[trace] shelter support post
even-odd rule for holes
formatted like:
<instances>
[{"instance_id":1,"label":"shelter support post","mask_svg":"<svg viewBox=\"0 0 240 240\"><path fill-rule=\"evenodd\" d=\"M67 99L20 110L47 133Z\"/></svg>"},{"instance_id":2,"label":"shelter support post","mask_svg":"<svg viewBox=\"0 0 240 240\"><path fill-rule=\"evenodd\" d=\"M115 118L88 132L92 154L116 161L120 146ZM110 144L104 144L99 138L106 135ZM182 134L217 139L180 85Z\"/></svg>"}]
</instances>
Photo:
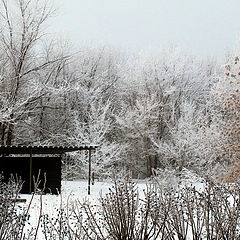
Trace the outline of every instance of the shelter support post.
<instances>
[{"instance_id":1,"label":"shelter support post","mask_svg":"<svg viewBox=\"0 0 240 240\"><path fill-rule=\"evenodd\" d=\"M90 195L90 191L91 181L91 149L89 149L89 166L88 181L88 195Z\"/></svg>"},{"instance_id":2,"label":"shelter support post","mask_svg":"<svg viewBox=\"0 0 240 240\"><path fill-rule=\"evenodd\" d=\"M29 171L30 169L29 180L29 194L31 194L32 188L32 149L30 149L30 167Z\"/></svg>"}]
</instances>

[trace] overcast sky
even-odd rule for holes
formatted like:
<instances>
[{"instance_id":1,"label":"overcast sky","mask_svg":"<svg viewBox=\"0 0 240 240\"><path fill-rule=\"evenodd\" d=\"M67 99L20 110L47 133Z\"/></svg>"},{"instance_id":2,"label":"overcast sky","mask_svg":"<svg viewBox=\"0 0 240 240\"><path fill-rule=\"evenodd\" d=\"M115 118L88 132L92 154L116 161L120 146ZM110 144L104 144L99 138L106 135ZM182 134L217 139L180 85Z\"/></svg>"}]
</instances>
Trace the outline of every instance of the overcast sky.
<instances>
[{"instance_id":1,"label":"overcast sky","mask_svg":"<svg viewBox=\"0 0 240 240\"><path fill-rule=\"evenodd\" d=\"M220 57L224 55L227 49L231 49L236 48L240 35L240 0L62 0L59 10L58 15L53 25L55 32L69 39L74 43L80 44L90 42L94 43L109 44L135 51L143 50L160 47L167 44L177 44L188 50L195 55Z\"/></svg>"}]
</instances>

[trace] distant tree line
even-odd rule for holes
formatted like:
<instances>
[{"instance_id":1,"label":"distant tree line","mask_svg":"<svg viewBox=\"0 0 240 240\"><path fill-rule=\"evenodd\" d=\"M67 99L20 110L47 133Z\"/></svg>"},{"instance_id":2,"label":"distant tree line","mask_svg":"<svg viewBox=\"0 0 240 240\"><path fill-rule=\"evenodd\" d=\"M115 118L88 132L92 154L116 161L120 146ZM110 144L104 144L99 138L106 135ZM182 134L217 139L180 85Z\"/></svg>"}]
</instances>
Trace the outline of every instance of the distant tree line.
<instances>
[{"instance_id":1,"label":"distant tree line","mask_svg":"<svg viewBox=\"0 0 240 240\"><path fill-rule=\"evenodd\" d=\"M239 108L239 82L239 58L232 62L230 57L226 59L227 64L225 69L216 61L211 59L203 60L185 53L176 47L171 47L152 53L128 55L121 51L110 47L84 47L75 52L67 44L54 40L49 41L46 31L47 21L55 12L49 1L43 2L35 0L19 0L13 1L1 0L0 43L0 145L18 144L43 145L71 145L94 144L99 145L94 164L94 169L97 175L107 175L113 170L129 171L136 177L150 177L159 168L174 168L180 175L183 168L205 173L226 176L231 180L239 175ZM71 168L77 177L79 167L84 171L86 157L78 154L67 156L72 159Z\"/></svg>"}]
</instances>

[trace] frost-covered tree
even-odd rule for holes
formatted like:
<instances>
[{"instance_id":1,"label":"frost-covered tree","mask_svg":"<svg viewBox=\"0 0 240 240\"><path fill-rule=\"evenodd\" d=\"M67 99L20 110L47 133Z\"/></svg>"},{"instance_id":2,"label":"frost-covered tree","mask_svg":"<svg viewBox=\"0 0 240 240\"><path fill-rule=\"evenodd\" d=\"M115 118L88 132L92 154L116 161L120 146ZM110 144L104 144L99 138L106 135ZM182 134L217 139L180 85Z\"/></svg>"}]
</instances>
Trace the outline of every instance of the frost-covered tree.
<instances>
[{"instance_id":1,"label":"frost-covered tree","mask_svg":"<svg viewBox=\"0 0 240 240\"><path fill-rule=\"evenodd\" d=\"M118 111L118 100L116 92L118 91L118 81L120 77L121 67L123 64L122 56L114 49L106 47L102 48L87 47L80 50L80 54L75 57L74 62L71 67L72 76L71 77L71 86L65 97L65 101L66 107L63 113L66 117L66 122L65 127L59 136L53 136L53 141L61 142L62 144L79 145L98 145L96 161L93 164L94 171L100 174L106 172L105 168L109 169L114 165L118 158L120 146L115 137L115 125L114 112ZM87 164L88 159L79 157L75 155L75 163L79 166L83 166Z\"/></svg>"},{"instance_id":2,"label":"frost-covered tree","mask_svg":"<svg viewBox=\"0 0 240 240\"><path fill-rule=\"evenodd\" d=\"M21 0L13 1L1 0L0 3L0 57L0 110L1 114L0 121L0 134L1 144L11 145L13 142L18 143L24 143L28 138L28 141L34 140L31 135L30 139L22 133L22 131L26 133L28 128L36 132L35 125L32 124L36 117L35 113L44 107L40 103L43 96L51 95L49 87L52 86L52 83L57 81L59 71L65 63L65 59L61 54L57 57L51 56L46 51L47 47L42 47L42 41L44 36L47 19L53 14L53 9L50 2L45 1L43 2L35 0Z\"/></svg>"},{"instance_id":3,"label":"frost-covered tree","mask_svg":"<svg viewBox=\"0 0 240 240\"><path fill-rule=\"evenodd\" d=\"M172 133L176 130L182 115L182 105L186 102L193 104L197 109L202 107L206 102L208 98L214 72L211 73L206 65L192 57L185 54L178 49L162 50L158 55L147 57L142 55L137 59L132 67L123 80L123 87L121 98L123 99L122 112L117 119L120 128L123 134L122 142L128 143L125 152L126 161L135 168L139 167L145 175L150 176L152 168L161 167L165 165L163 157L164 153L160 153L154 146L152 139L157 139L162 142L174 142Z\"/></svg>"},{"instance_id":4,"label":"frost-covered tree","mask_svg":"<svg viewBox=\"0 0 240 240\"><path fill-rule=\"evenodd\" d=\"M206 108L199 109L195 104L184 102L180 108L181 116L175 126L171 128L170 138L165 140L157 139L152 140L157 150L162 157L162 161L165 167L174 169L177 174L181 174L181 172L184 168L199 174L212 174L212 172L218 162L218 156L215 151L220 142L220 132L219 132L216 124L213 124L208 114L206 114Z\"/></svg>"}]
</instances>

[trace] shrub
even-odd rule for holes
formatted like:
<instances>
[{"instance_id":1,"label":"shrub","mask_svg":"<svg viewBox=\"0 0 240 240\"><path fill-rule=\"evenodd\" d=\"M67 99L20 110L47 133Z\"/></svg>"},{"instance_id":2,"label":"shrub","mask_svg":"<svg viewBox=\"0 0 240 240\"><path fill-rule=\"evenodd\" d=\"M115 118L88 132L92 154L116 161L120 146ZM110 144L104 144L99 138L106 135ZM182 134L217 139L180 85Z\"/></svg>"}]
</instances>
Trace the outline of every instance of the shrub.
<instances>
[{"instance_id":1,"label":"shrub","mask_svg":"<svg viewBox=\"0 0 240 240\"><path fill-rule=\"evenodd\" d=\"M68 204L67 208L62 206L58 211L58 215L54 218L43 216L42 221L44 228L46 240L54 239L63 240L67 239L80 240L150 240L154 239L175 240L194 239L192 240L211 239L226 239L237 240L240 236L239 228L240 224L240 208L239 204L240 196L240 185L221 185L208 181L203 189L198 190L193 186L186 186L177 189L169 187L164 189L160 188L156 185L149 185L144 193L143 197L140 196L136 186L132 181L115 181L113 186L106 195L101 195L99 199L99 204L95 205L87 201L82 203L78 201L73 204Z\"/></svg>"},{"instance_id":2,"label":"shrub","mask_svg":"<svg viewBox=\"0 0 240 240\"><path fill-rule=\"evenodd\" d=\"M15 181L12 177L7 183L3 182L3 177L1 174L0 179L0 239L9 240L7 239L15 240L24 239L23 232L26 223L29 217L28 213L22 208L21 207L17 205L17 201L16 201L19 197L19 193L21 189L22 184L21 181Z\"/></svg>"}]
</instances>

